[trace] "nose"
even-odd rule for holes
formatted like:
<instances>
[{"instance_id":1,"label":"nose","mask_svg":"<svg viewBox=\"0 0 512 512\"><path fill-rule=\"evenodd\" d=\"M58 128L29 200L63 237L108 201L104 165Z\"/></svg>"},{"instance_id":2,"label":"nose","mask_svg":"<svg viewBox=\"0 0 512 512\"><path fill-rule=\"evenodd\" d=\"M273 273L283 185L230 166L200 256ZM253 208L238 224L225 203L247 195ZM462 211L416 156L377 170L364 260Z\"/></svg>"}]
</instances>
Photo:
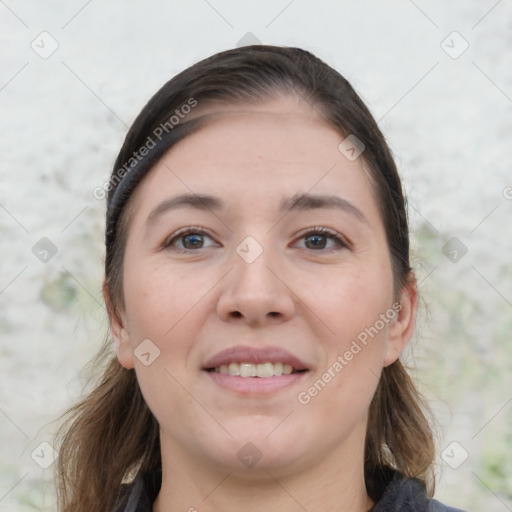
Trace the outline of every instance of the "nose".
<instances>
[{"instance_id":1,"label":"nose","mask_svg":"<svg viewBox=\"0 0 512 512\"><path fill-rule=\"evenodd\" d=\"M249 263L235 253L232 260L234 267L223 282L223 286L217 304L217 314L224 321L244 323L253 327L279 323L289 320L295 314L296 306L296 298L285 276L278 270L281 266L277 264L276 259L270 257L269 251L264 251L256 260Z\"/></svg>"}]
</instances>

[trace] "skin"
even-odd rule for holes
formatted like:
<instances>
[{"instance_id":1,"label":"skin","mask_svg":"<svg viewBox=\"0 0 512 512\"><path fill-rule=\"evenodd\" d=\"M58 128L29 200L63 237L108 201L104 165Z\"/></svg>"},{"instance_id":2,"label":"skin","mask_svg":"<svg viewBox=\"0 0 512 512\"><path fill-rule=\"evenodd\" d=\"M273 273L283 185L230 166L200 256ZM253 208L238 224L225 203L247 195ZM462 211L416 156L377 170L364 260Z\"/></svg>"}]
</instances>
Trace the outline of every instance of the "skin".
<instances>
[{"instance_id":1,"label":"skin","mask_svg":"<svg viewBox=\"0 0 512 512\"><path fill-rule=\"evenodd\" d=\"M293 511L368 511L373 504L364 487L363 465L367 412L383 367L396 361L412 335L417 302L414 280L395 297L388 245L374 193L360 157L351 163L337 148L344 137L323 121L311 107L294 96L283 96L260 105L208 108L223 113L213 122L174 146L140 184L132 199L132 212L124 264L124 308L110 319L119 361L125 367L135 369L144 398L160 424L163 476L162 488L153 508L153 512L258 510ZM221 388L200 368L218 351L238 345L283 347L307 363L309 370L300 382L267 396L244 396ZM402 309L307 405L300 404L296 396L311 386L347 350L360 332L371 325L399 299ZM281 200L305 192L334 195L349 201L365 215L362 221L349 212L329 207L284 213L277 211ZM176 195L190 192L215 196L225 201L225 208L216 212L187 207L165 212L147 226L148 216L161 202ZM189 248L179 236L169 247L162 247L177 230L189 226L202 227L209 235L199 238L199 248ZM304 230L320 226L330 228L345 237L346 247L320 235L320 249L304 238ZM264 251L251 264L241 259L235 248L248 236L253 237ZM161 354L147 367L133 353L143 339L150 339ZM236 453L249 442L262 454L255 466L245 467Z\"/></svg>"}]
</instances>

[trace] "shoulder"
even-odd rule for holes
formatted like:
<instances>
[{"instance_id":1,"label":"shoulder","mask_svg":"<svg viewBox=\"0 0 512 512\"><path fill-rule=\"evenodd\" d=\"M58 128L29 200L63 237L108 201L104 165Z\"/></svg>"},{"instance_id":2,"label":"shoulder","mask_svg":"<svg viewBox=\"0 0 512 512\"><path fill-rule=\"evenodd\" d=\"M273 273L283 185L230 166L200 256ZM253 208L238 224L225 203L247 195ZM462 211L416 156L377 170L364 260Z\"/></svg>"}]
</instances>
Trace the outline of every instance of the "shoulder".
<instances>
[{"instance_id":1,"label":"shoulder","mask_svg":"<svg viewBox=\"0 0 512 512\"><path fill-rule=\"evenodd\" d=\"M435 499L431 499L430 501L429 499L428 505L427 512L465 512L460 509L451 507L443 504Z\"/></svg>"},{"instance_id":2,"label":"shoulder","mask_svg":"<svg viewBox=\"0 0 512 512\"><path fill-rule=\"evenodd\" d=\"M437 500L428 498L423 482L414 478L407 478L398 472L391 470L386 470L381 473L378 485L378 497L375 501L375 505L370 512L464 512L459 509L453 508L445 505Z\"/></svg>"}]
</instances>

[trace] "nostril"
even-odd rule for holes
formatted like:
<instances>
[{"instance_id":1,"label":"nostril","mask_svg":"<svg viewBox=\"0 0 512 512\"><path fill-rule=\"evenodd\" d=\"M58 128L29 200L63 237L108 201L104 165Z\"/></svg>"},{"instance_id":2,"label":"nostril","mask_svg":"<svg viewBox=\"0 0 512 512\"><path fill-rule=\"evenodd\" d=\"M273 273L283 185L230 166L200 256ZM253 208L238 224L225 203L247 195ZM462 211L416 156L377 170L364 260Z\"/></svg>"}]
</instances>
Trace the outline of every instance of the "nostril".
<instances>
[{"instance_id":1,"label":"nostril","mask_svg":"<svg viewBox=\"0 0 512 512\"><path fill-rule=\"evenodd\" d=\"M242 316L241 312L237 311L235 311L231 313L231 317L232 316L236 318L238 318L242 317Z\"/></svg>"}]
</instances>

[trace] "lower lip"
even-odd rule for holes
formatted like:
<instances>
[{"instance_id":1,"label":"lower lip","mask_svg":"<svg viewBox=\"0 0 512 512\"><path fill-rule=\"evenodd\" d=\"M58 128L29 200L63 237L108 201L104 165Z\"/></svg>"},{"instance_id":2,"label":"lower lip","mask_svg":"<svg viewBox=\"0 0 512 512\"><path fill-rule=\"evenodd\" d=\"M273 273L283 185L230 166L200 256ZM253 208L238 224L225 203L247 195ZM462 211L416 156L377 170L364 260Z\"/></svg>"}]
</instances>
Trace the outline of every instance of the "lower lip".
<instances>
[{"instance_id":1,"label":"lower lip","mask_svg":"<svg viewBox=\"0 0 512 512\"><path fill-rule=\"evenodd\" d=\"M228 374L204 371L213 381L217 385L228 390L243 394L254 395L270 394L298 383L310 372L307 371L285 375L262 378L256 377L245 377L235 376Z\"/></svg>"}]
</instances>

